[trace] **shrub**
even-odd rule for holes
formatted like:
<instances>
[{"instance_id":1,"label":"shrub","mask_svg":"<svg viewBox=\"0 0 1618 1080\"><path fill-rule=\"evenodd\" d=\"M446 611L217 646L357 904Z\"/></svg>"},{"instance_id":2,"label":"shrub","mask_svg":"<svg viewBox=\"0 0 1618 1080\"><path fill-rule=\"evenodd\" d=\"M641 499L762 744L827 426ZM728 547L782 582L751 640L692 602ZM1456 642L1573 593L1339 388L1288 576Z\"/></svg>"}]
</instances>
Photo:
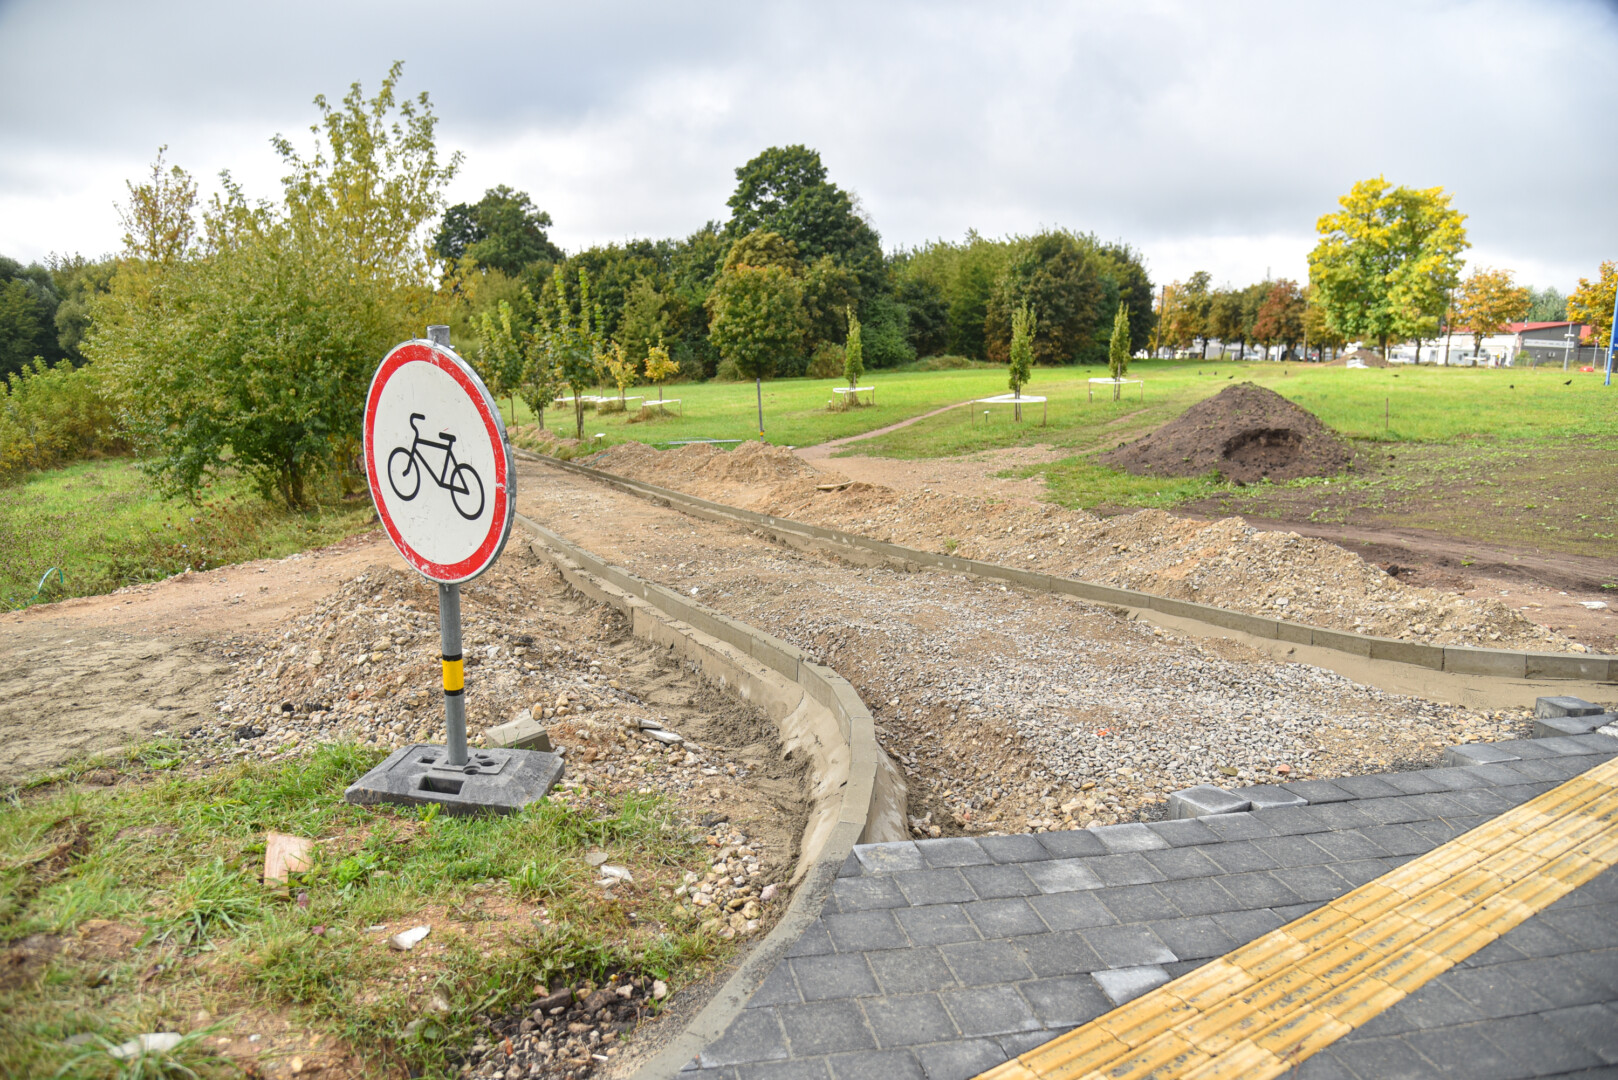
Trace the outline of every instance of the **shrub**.
<instances>
[{"instance_id":1,"label":"shrub","mask_svg":"<svg viewBox=\"0 0 1618 1080\"><path fill-rule=\"evenodd\" d=\"M38 359L0 383L0 481L15 480L27 472L56 466L87 457L127 452L129 447L99 373L92 367L75 368L65 361L51 368Z\"/></svg>"},{"instance_id":2,"label":"shrub","mask_svg":"<svg viewBox=\"0 0 1618 1080\"><path fill-rule=\"evenodd\" d=\"M844 347L832 342L822 341L816 348L808 366L807 373L811 378L838 378L844 373Z\"/></svg>"},{"instance_id":3,"label":"shrub","mask_svg":"<svg viewBox=\"0 0 1618 1080\"><path fill-rule=\"evenodd\" d=\"M740 369L734 360L730 358L724 358L719 362L714 375L715 380L722 382L737 382L742 381L744 377Z\"/></svg>"}]
</instances>

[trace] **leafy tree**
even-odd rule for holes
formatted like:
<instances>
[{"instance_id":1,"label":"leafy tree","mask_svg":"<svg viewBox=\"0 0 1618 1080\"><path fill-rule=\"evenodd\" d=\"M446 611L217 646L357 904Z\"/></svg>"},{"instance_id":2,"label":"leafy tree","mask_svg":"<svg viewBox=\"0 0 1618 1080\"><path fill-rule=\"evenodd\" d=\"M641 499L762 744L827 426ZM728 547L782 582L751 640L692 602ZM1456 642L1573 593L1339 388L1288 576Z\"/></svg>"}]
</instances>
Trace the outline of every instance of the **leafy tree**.
<instances>
[{"instance_id":1,"label":"leafy tree","mask_svg":"<svg viewBox=\"0 0 1618 1080\"><path fill-rule=\"evenodd\" d=\"M844 353L844 365L843 372L851 392L857 388L864 371L862 336L861 324L851 307L846 313L848 330Z\"/></svg>"},{"instance_id":2,"label":"leafy tree","mask_svg":"<svg viewBox=\"0 0 1618 1080\"><path fill-rule=\"evenodd\" d=\"M1210 297L1208 321L1210 334L1227 347L1233 343L1244 343L1247 336L1247 330L1240 291L1227 287L1221 287L1213 291Z\"/></svg>"},{"instance_id":3,"label":"leafy tree","mask_svg":"<svg viewBox=\"0 0 1618 1080\"><path fill-rule=\"evenodd\" d=\"M679 373L680 367L678 362L670 358L669 350L662 344L649 347L645 363L645 370L647 379L659 387L659 400L663 401L663 382Z\"/></svg>"},{"instance_id":4,"label":"leafy tree","mask_svg":"<svg viewBox=\"0 0 1618 1080\"><path fill-rule=\"evenodd\" d=\"M725 231L734 238L761 231L774 232L793 242L800 257L811 263L825 255L857 276L862 298L879 292L884 281L880 237L860 215L852 197L829 181L818 153L801 145L769 148L736 170L737 187L727 202L732 214Z\"/></svg>"},{"instance_id":5,"label":"leafy tree","mask_svg":"<svg viewBox=\"0 0 1618 1080\"><path fill-rule=\"evenodd\" d=\"M1156 317L1154 311L1154 289L1141 255L1127 244L1113 243L1099 246L1097 253L1102 265L1103 276L1112 278L1119 300L1127 307L1130 327L1130 355L1147 349L1156 328Z\"/></svg>"},{"instance_id":6,"label":"leafy tree","mask_svg":"<svg viewBox=\"0 0 1618 1080\"><path fill-rule=\"evenodd\" d=\"M1333 328L1347 337L1378 342L1385 354L1388 341L1412 338L1433 330L1459 277L1460 253L1468 246L1463 215L1450 207L1450 196L1442 188L1418 189L1390 186L1382 176L1356 183L1339 201L1342 210L1322 216L1316 224L1321 240L1309 256L1311 280L1318 289L1319 302Z\"/></svg>"},{"instance_id":7,"label":"leafy tree","mask_svg":"<svg viewBox=\"0 0 1618 1080\"><path fill-rule=\"evenodd\" d=\"M1566 300L1568 319L1592 326L1595 345L1612 344L1612 321L1615 292L1618 288L1618 262L1604 261L1600 264L1599 277L1594 281L1581 277L1577 288Z\"/></svg>"},{"instance_id":8,"label":"leafy tree","mask_svg":"<svg viewBox=\"0 0 1618 1080\"><path fill-rule=\"evenodd\" d=\"M623 344L619 342L612 342L604 353L603 363L607 373L619 390L621 401L626 401L627 388L634 384L639 374L640 362L638 358L631 356Z\"/></svg>"},{"instance_id":9,"label":"leafy tree","mask_svg":"<svg viewBox=\"0 0 1618 1080\"><path fill-rule=\"evenodd\" d=\"M583 393L595 384L601 371L604 336L600 331L601 317L599 305L593 301L590 274L582 267L575 271L577 283L576 300L570 292L563 269L559 264L553 268L552 285L540 302L541 346L559 381L569 389L573 402L576 424L575 439L583 439Z\"/></svg>"},{"instance_id":10,"label":"leafy tree","mask_svg":"<svg viewBox=\"0 0 1618 1080\"><path fill-rule=\"evenodd\" d=\"M940 356L949 345L949 305L943 289L935 282L926 278L905 275L897 279L893 294L895 299L904 305L908 313L907 339L917 356Z\"/></svg>"},{"instance_id":11,"label":"leafy tree","mask_svg":"<svg viewBox=\"0 0 1618 1080\"><path fill-rule=\"evenodd\" d=\"M772 374L782 358L800 354L807 323L803 308L800 282L783 266L776 264L759 266L739 263L728 266L709 295L709 335L723 358L731 362L742 377L756 380L760 437L764 432L762 412L762 379Z\"/></svg>"},{"instance_id":12,"label":"leafy tree","mask_svg":"<svg viewBox=\"0 0 1618 1080\"><path fill-rule=\"evenodd\" d=\"M1022 389L1031 378L1034 359L1034 342L1037 329L1034 315L1025 303L1013 312L1008 362L1009 386L1015 397L1020 398ZM1019 420L1021 406L1017 406Z\"/></svg>"},{"instance_id":13,"label":"leafy tree","mask_svg":"<svg viewBox=\"0 0 1618 1080\"><path fill-rule=\"evenodd\" d=\"M906 306L890 296L880 295L868 300L862 307L862 348L868 368L885 368L899 366L915 359L916 354L908 339L909 313Z\"/></svg>"},{"instance_id":14,"label":"leafy tree","mask_svg":"<svg viewBox=\"0 0 1618 1080\"><path fill-rule=\"evenodd\" d=\"M438 316L424 234L460 161L437 158L434 117L426 93L403 101L395 94L402 66L394 64L370 100L355 82L338 107L317 96L316 151L307 159L280 135L272 141L287 169L279 202L250 204L230 177L202 215L201 241L189 216L195 189L185 172L155 166L149 183L131 186L125 252L109 293L96 299L84 352L94 363L109 367L140 437L151 452L150 467L167 490L192 496L207 475L228 465L246 472L266 494L276 493L290 506L308 505L310 478L336 471L354 480L364 396L373 367L389 348Z\"/></svg>"},{"instance_id":15,"label":"leafy tree","mask_svg":"<svg viewBox=\"0 0 1618 1080\"><path fill-rule=\"evenodd\" d=\"M485 311L480 314L476 327L476 368L495 398L507 396L511 404L512 424L516 423L515 402L516 392L522 382L527 359L523 340L527 329L516 320L510 302L502 299L494 312Z\"/></svg>"},{"instance_id":16,"label":"leafy tree","mask_svg":"<svg viewBox=\"0 0 1618 1080\"><path fill-rule=\"evenodd\" d=\"M1345 344L1345 340L1341 334L1332 328L1326 317L1324 310L1318 303L1316 289L1312 284L1305 287L1305 306L1303 320L1304 343L1306 353L1310 342L1320 345L1323 359L1329 349L1333 353Z\"/></svg>"},{"instance_id":17,"label":"leafy tree","mask_svg":"<svg viewBox=\"0 0 1618 1080\"><path fill-rule=\"evenodd\" d=\"M1201 340L1204 356L1210 332L1209 328L1212 297L1209 287L1210 275L1205 271L1196 271L1186 283L1176 282L1167 291L1166 336L1171 346L1177 349L1187 348Z\"/></svg>"},{"instance_id":18,"label":"leafy tree","mask_svg":"<svg viewBox=\"0 0 1618 1080\"><path fill-rule=\"evenodd\" d=\"M1477 267L1461 284L1452 301L1454 324L1469 329L1474 339L1474 358L1480 353L1482 338L1500 331L1508 323L1520 320L1527 314L1531 303L1530 289L1514 284L1511 270Z\"/></svg>"},{"instance_id":19,"label":"leafy tree","mask_svg":"<svg viewBox=\"0 0 1618 1080\"><path fill-rule=\"evenodd\" d=\"M523 335L524 363L516 394L529 408L541 430L545 427L544 412L554 401L563 384L549 349L549 338L542 325L537 325Z\"/></svg>"},{"instance_id":20,"label":"leafy tree","mask_svg":"<svg viewBox=\"0 0 1618 1080\"><path fill-rule=\"evenodd\" d=\"M1114 381L1113 390L1115 402L1121 395L1121 386L1119 382L1127 372L1131 356L1130 345L1129 311L1127 305L1120 303L1116 312L1109 347L1109 374Z\"/></svg>"},{"instance_id":21,"label":"leafy tree","mask_svg":"<svg viewBox=\"0 0 1618 1080\"><path fill-rule=\"evenodd\" d=\"M1264 291L1264 297L1257 310L1253 325L1253 336L1264 345L1266 360L1270 346L1280 344L1289 348L1297 344L1303 337L1304 296L1297 283L1286 278L1269 285Z\"/></svg>"},{"instance_id":22,"label":"leafy tree","mask_svg":"<svg viewBox=\"0 0 1618 1080\"><path fill-rule=\"evenodd\" d=\"M117 268L116 262L110 258L91 262L80 255L70 256L53 256L47 260L56 295L60 298L53 318L57 344L61 354L77 363L84 362L81 346L90 324L90 309L95 297L109 291L111 279Z\"/></svg>"},{"instance_id":23,"label":"leafy tree","mask_svg":"<svg viewBox=\"0 0 1618 1080\"><path fill-rule=\"evenodd\" d=\"M629 356L639 358L647 356L652 348L660 345L672 336L673 320L670 310L670 299L648 276L642 276L632 286L626 299L615 340L621 343Z\"/></svg>"},{"instance_id":24,"label":"leafy tree","mask_svg":"<svg viewBox=\"0 0 1618 1080\"><path fill-rule=\"evenodd\" d=\"M1530 305L1525 320L1532 322L1560 322L1567 320L1567 297L1553 286L1540 290L1529 287Z\"/></svg>"},{"instance_id":25,"label":"leafy tree","mask_svg":"<svg viewBox=\"0 0 1618 1080\"><path fill-rule=\"evenodd\" d=\"M1097 261L1079 240L1067 232L1047 232L1018 243L991 298L985 320L985 330L990 358L1007 360L1015 310L1025 306L1039 312L1040 334L1032 343L1037 363L1060 364L1092 359L1088 354L1094 342L1107 292L1102 282Z\"/></svg>"},{"instance_id":26,"label":"leafy tree","mask_svg":"<svg viewBox=\"0 0 1618 1080\"><path fill-rule=\"evenodd\" d=\"M838 343L844 339L847 332L846 313L850 306L855 305L860 291L860 282L852 271L838 264L829 256L822 256L807 267L803 275L803 301L808 328L805 341L805 351L810 352L822 342Z\"/></svg>"},{"instance_id":27,"label":"leafy tree","mask_svg":"<svg viewBox=\"0 0 1618 1080\"><path fill-rule=\"evenodd\" d=\"M38 267L25 268L14 260L0 257L0 378L25 370L34 359L50 360L61 356L53 321L59 302L46 274Z\"/></svg>"},{"instance_id":28,"label":"leafy tree","mask_svg":"<svg viewBox=\"0 0 1618 1080\"><path fill-rule=\"evenodd\" d=\"M481 201L474 204L459 203L447 209L433 246L441 258L454 261L470 257L480 266L497 269L514 278L535 263L553 263L563 259L563 253L549 239L546 230L554 224L550 215L534 206L528 194L501 185L487 190Z\"/></svg>"}]
</instances>

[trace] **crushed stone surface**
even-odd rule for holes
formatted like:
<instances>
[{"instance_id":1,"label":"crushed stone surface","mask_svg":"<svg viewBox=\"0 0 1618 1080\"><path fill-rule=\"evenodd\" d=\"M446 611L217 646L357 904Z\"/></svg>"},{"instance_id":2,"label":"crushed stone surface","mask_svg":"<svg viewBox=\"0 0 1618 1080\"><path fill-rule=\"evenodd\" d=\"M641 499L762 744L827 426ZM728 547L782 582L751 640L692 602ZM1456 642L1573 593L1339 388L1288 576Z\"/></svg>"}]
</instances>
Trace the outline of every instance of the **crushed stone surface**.
<instances>
[{"instance_id":1,"label":"crushed stone surface","mask_svg":"<svg viewBox=\"0 0 1618 1080\"><path fill-rule=\"evenodd\" d=\"M619 445L583 461L593 467L748 509L864 535L879 540L1322 627L1411 641L1554 652L1581 652L1589 649L1535 623L1502 602L1406 584L1334 543L1287 532L1257 530L1236 517L1209 522L1186 520L1155 509L1105 519L1054 505L992 500L927 489L905 491L857 482L835 491L819 490L834 478L807 465L785 449L750 442L730 453L699 443L663 453L637 443ZM721 459L748 449L744 463L725 474Z\"/></svg>"},{"instance_id":2,"label":"crushed stone surface","mask_svg":"<svg viewBox=\"0 0 1618 1080\"><path fill-rule=\"evenodd\" d=\"M1368 688L1327 670L1275 661L1228 640L1202 642L1132 621L1098 605L938 572L859 568L825 556L788 549L747 529L696 519L541 464L520 464L519 497L523 512L599 556L791 642L850 680L876 715L880 742L909 778L912 829L919 835L1059 829L1158 816L1168 793L1198 783L1237 784L1431 766L1450 743L1518 737L1532 722L1525 711L1477 712Z\"/></svg>"}]
</instances>

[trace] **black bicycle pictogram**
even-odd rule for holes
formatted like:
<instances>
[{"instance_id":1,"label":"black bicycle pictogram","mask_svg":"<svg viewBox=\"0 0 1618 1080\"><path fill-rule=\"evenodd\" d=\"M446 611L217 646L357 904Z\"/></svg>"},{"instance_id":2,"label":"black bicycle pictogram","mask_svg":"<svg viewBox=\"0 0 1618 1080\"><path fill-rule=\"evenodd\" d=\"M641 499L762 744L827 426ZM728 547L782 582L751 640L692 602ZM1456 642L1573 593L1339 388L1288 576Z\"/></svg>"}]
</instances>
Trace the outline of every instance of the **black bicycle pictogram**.
<instances>
[{"instance_id":1,"label":"black bicycle pictogram","mask_svg":"<svg viewBox=\"0 0 1618 1080\"><path fill-rule=\"evenodd\" d=\"M395 493L402 499L409 502L420 492L422 473L432 478L438 486L449 490L452 503L463 518L473 521L480 516L484 507L484 488L480 477L471 465L457 462L452 448L457 436L443 432L438 433L442 443L422 438L416 422L427 419L424 414L412 413L409 420L415 437L410 447L398 447L391 451L387 465L388 479ZM435 475L420 447L445 451L443 469Z\"/></svg>"}]
</instances>

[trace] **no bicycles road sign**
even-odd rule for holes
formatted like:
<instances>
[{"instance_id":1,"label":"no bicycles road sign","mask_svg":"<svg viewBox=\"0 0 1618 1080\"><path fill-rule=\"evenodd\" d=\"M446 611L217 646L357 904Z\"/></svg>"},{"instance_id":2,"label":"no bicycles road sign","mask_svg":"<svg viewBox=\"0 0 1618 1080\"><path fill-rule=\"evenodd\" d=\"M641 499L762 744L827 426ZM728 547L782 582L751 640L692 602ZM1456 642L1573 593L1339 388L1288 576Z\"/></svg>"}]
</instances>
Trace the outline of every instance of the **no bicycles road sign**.
<instances>
[{"instance_id":1,"label":"no bicycles road sign","mask_svg":"<svg viewBox=\"0 0 1618 1080\"><path fill-rule=\"evenodd\" d=\"M429 580L448 585L466 582L488 569L502 552L514 521L514 468L499 409L481 380L449 347L427 340L413 340L395 347L380 364L369 389L364 416L364 459L370 490L384 529L406 560Z\"/></svg>"}]
</instances>

